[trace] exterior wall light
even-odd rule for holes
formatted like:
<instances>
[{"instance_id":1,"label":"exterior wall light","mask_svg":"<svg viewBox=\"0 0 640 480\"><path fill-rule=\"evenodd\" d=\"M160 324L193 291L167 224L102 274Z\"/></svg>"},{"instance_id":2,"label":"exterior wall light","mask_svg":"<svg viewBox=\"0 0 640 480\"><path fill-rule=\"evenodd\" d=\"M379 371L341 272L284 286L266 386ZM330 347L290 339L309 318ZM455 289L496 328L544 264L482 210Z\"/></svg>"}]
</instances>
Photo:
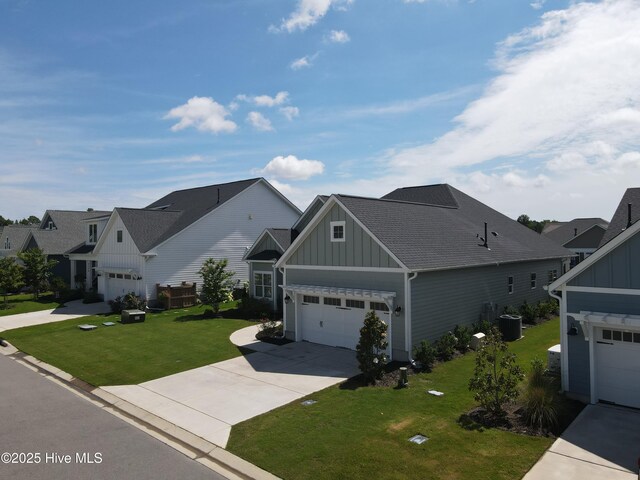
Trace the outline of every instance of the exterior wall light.
<instances>
[{"instance_id":1,"label":"exterior wall light","mask_svg":"<svg viewBox=\"0 0 640 480\"><path fill-rule=\"evenodd\" d=\"M567 335L571 336L575 336L578 334L578 330L575 324L572 323L567 333Z\"/></svg>"},{"instance_id":2,"label":"exterior wall light","mask_svg":"<svg viewBox=\"0 0 640 480\"><path fill-rule=\"evenodd\" d=\"M291 301L291 297L287 294L284 299L285 304L289 304Z\"/></svg>"},{"instance_id":3,"label":"exterior wall light","mask_svg":"<svg viewBox=\"0 0 640 480\"><path fill-rule=\"evenodd\" d=\"M402 312L402 308L401 306L397 306L394 311L396 317L400 316L401 312Z\"/></svg>"}]
</instances>

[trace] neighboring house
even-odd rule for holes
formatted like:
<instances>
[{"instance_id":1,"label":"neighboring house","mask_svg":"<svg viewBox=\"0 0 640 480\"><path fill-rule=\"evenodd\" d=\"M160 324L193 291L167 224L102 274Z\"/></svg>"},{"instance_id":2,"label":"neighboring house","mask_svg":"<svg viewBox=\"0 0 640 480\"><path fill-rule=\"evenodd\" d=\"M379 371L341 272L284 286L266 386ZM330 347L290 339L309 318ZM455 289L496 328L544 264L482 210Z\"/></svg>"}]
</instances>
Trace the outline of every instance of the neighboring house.
<instances>
[{"instance_id":1,"label":"neighboring house","mask_svg":"<svg viewBox=\"0 0 640 480\"><path fill-rule=\"evenodd\" d=\"M570 264L567 268L573 268L598 249L609 224L606 220L599 218L578 218L567 222L551 222L545 225L541 234L570 250L575 254L571 259Z\"/></svg>"},{"instance_id":2,"label":"neighboring house","mask_svg":"<svg viewBox=\"0 0 640 480\"><path fill-rule=\"evenodd\" d=\"M109 216L86 221L87 244L71 254L71 258L88 262L96 276L98 292L108 300L132 291L150 300L156 298L156 284L175 285L184 282L201 282L199 271L207 258L228 259L228 269L235 272L234 281L239 284L249 279L248 265L242 260L246 251L266 227L277 225L285 226L293 224L301 212L269 183L261 178L240 181L177 191L171 193L142 209L116 208Z\"/></svg>"},{"instance_id":3,"label":"neighboring house","mask_svg":"<svg viewBox=\"0 0 640 480\"><path fill-rule=\"evenodd\" d=\"M35 230L39 227L32 225L13 224L5 226L0 234L0 257L16 257L19 252L20 252L31 231Z\"/></svg>"},{"instance_id":4,"label":"neighboring house","mask_svg":"<svg viewBox=\"0 0 640 480\"><path fill-rule=\"evenodd\" d=\"M640 233L640 187L627 190L613 217L599 249L577 266L548 286L549 291L560 299L561 327L561 366L562 388L572 396L594 403L602 401L640 408Z\"/></svg>"},{"instance_id":5,"label":"neighboring house","mask_svg":"<svg viewBox=\"0 0 640 480\"><path fill-rule=\"evenodd\" d=\"M424 339L435 340L457 325L468 325L484 317L492 320L508 305L518 306L525 300L532 303L549 298L542 287L554 279L571 252L447 184L397 189L381 199L333 195L323 201L317 199L301 218L307 218L300 233L274 266L283 271L284 309L284 330L288 338L354 349L359 339L359 331L367 311L374 309L389 326L390 353L395 360L409 360L414 346ZM312 208L317 213L306 215Z\"/></svg>"},{"instance_id":6,"label":"neighboring house","mask_svg":"<svg viewBox=\"0 0 640 480\"><path fill-rule=\"evenodd\" d=\"M47 210L43 216L39 227L31 229L19 250L24 251L35 248L40 248L49 260L54 260L58 262L52 271L53 275L60 277L73 288L83 285L86 277L86 271L76 265L69 257L69 252L85 244L86 235L84 222L88 219L101 215L109 214L109 212L96 211Z\"/></svg>"}]
</instances>

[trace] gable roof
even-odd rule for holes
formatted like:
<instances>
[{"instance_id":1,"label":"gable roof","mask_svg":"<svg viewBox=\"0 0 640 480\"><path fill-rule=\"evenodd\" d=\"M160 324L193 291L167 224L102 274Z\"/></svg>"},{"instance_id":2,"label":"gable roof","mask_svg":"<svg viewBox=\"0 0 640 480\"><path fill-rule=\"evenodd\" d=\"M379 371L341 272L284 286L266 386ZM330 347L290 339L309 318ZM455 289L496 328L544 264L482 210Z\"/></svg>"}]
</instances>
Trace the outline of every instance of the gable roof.
<instances>
[{"instance_id":1,"label":"gable roof","mask_svg":"<svg viewBox=\"0 0 640 480\"><path fill-rule=\"evenodd\" d=\"M293 230L299 231L300 229L298 228L300 224L306 221L305 226L310 222L313 217L317 212L326 202L330 197L326 195L317 195L307 207L297 220L292 227Z\"/></svg>"},{"instance_id":2,"label":"gable roof","mask_svg":"<svg viewBox=\"0 0 640 480\"><path fill-rule=\"evenodd\" d=\"M631 227L627 228L621 233L616 236L585 259L576 266L558 278L547 287L549 292L556 291L562 286L566 284L585 270L592 266L596 262L640 231L640 222L635 222Z\"/></svg>"},{"instance_id":3,"label":"gable roof","mask_svg":"<svg viewBox=\"0 0 640 480\"><path fill-rule=\"evenodd\" d=\"M38 227L31 225L12 224L4 227L0 235L0 256L15 256L19 252L20 252L31 232L37 230ZM6 240L9 237L10 249L4 249Z\"/></svg>"},{"instance_id":4,"label":"gable roof","mask_svg":"<svg viewBox=\"0 0 640 480\"><path fill-rule=\"evenodd\" d=\"M253 244L246 252L242 259L246 261L256 260L260 261L278 259L282 256L283 252L291 245L292 229L274 228L266 228L258 237ZM257 246L261 244L263 239L267 236L270 236L279 248L279 250L275 250L271 249L267 250L257 250Z\"/></svg>"},{"instance_id":5,"label":"gable roof","mask_svg":"<svg viewBox=\"0 0 640 480\"><path fill-rule=\"evenodd\" d=\"M266 229L276 242L282 249L284 251L290 246L292 241L291 238L292 233L291 229L273 228Z\"/></svg>"},{"instance_id":6,"label":"gable roof","mask_svg":"<svg viewBox=\"0 0 640 480\"><path fill-rule=\"evenodd\" d=\"M458 204L453 194L450 186L446 184L434 184L436 185L419 186L398 188L382 197L382 199L398 200L408 202L424 204L428 205L454 208L458 208Z\"/></svg>"},{"instance_id":7,"label":"gable roof","mask_svg":"<svg viewBox=\"0 0 640 480\"><path fill-rule=\"evenodd\" d=\"M599 225L593 225L593 226L574 237L563 245L565 248L572 249L597 249L600 243L600 242L606 231L606 227Z\"/></svg>"},{"instance_id":8,"label":"gable roof","mask_svg":"<svg viewBox=\"0 0 640 480\"><path fill-rule=\"evenodd\" d=\"M623 232L628 227L628 205L631 204L631 223L634 224L640 220L640 188L628 188L624 194L612 218L608 228L600 243L601 247Z\"/></svg>"},{"instance_id":9,"label":"gable roof","mask_svg":"<svg viewBox=\"0 0 640 480\"><path fill-rule=\"evenodd\" d=\"M52 255L62 255L84 243L86 239L86 234L84 221L95 217L99 215L109 214L109 212L103 211L89 211L47 210L43 216L40 227L32 231L31 235L39 247L45 254ZM51 230L47 229L49 218L56 227Z\"/></svg>"},{"instance_id":10,"label":"gable roof","mask_svg":"<svg viewBox=\"0 0 640 480\"><path fill-rule=\"evenodd\" d=\"M606 229L608 225L607 221L601 218L577 218L567 222L552 222L552 225L548 229L546 225L541 234L561 245L564 245L572 240L576 237L581 235L596 225ZM597 243L593 248L597 248Z\"/></svg>"},{"instance_id":11,"label":"gable roof","mask_svg":"<svg viewBox=\"0 0 640 480\"><path fill-rule=\"evenodd\" d=\"M115 211L118 214L139 251L142 253L146 252L154 246L160 243L184 212L169 210L156 210L140 209L116 208Z\"/></svg>"},{"instance_id":12,"label":"gable roof","mask_svg":"<svg viewBox=\"0 0 640 480\"><path fill-rule=\"evenodd\" d=\"M399 190L405 193L409 189L413 203L389 198L397 195L398 189L379 200L339 195L340 201L390 250L411 270L421 270L455 268L510 262L569 257L572 253L524 226L487 206L449 185L439 185ZM483 246L484 222L488 222L488 232L496 232L497 236L489 234L488 249ZM436 207L433 202L446 204ZM416 203L417 199L429 203Z\"/></svg>"}]
</instances>

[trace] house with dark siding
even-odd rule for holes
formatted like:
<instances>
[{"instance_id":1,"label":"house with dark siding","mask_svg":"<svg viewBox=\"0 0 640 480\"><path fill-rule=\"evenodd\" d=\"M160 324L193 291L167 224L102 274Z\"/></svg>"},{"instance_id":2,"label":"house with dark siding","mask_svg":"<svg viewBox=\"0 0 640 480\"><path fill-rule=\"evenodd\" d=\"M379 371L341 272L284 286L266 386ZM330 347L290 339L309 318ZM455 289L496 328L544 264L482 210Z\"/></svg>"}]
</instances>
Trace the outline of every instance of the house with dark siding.
<instances>
[{"instance_id":1,"label":"house with dark siding","mask_svg":"<svg viewBox=\"0 0 640 480\"><path fill-rule=\"evenodd\" d=\"M601 241L600 249L548 286L549 292L560 300L561 328L561 374L563 390L572 396L591 403L604 402L640 408L640 188L629 188L625 193Z\"/></svg>"},{"instance_id":2,"label":"house with dark siding","mask_svg":"<svg viewBox=\"0 0 640 480\"><path fill-rule=\"evenodd\" d=\"M599 218L577 218L567 222L551 222L545 225L541 234L570 250L574 253L569 264L567 269L575 266L597 250L603 238L609 224L606 220Z\"/></svg>"},{"instance_id":3,"label":"house with dark siding","mask_svg":"<svg viewBox=\"0 0 640 480\"><path fill-rule=\"evenodd\" d=\"M432 185L397 189L380 199L338 195L316 199L293 228L292 242L275 263L275 267L282 276L281 286L284 298L283 318L285 335L290 339L355 349L360 330L366 311L373 310L389 325L389 355L396 360L410 360L413 347L423 339L435 340L457 325L470 325L482 318L494 319L508 305L518 306L525 301L533 303L549 298L544 286L556 277L571 252L449 185ZM255 247L250 255L260 255L260 249Z\"/></svg>"}]
</instances>

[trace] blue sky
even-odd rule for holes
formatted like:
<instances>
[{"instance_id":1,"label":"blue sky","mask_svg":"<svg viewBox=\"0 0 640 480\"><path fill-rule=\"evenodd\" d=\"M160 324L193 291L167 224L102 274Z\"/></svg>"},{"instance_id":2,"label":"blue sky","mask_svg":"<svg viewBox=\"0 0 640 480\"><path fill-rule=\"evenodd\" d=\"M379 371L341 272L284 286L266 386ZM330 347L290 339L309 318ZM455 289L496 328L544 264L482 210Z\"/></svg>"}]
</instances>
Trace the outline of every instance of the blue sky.
<instances>
[{"instance_id":1,"label":"blue sky","mask_svg":"<svg viewBox=\"0 0 640 480\"><path fill-rule=\"evenodd\" d=\"M625 188L640 184L640 1L571 2L555 0L312 0L72 1L0 0L0 215L11 218L42 214L46 208L109 209L118 206L140 207L173 190L263 175L302 209L317 194L339 193L379 196L399 186L447 182L512 217L524 212L535 218L610 217Z\"/></svg>"}]
</instances>

